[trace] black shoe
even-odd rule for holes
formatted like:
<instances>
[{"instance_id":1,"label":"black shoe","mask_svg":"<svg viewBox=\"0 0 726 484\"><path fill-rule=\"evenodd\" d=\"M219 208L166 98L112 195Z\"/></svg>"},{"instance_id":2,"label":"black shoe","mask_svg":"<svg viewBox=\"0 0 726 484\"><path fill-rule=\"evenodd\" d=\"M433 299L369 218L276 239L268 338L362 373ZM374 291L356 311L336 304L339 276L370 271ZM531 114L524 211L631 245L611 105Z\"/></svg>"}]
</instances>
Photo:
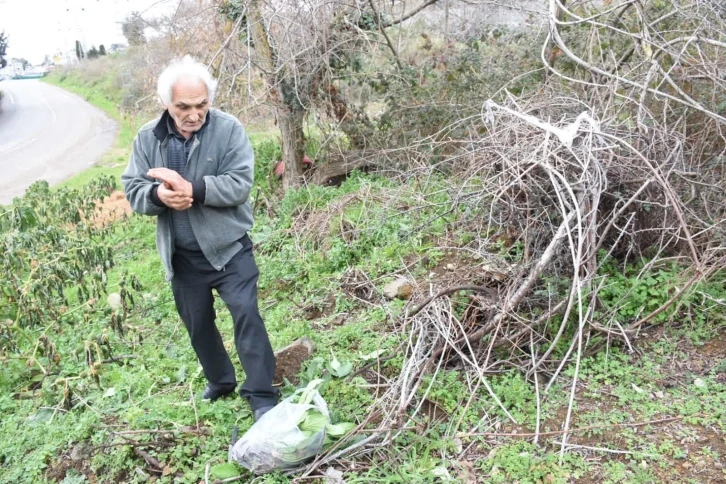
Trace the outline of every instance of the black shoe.
<instances>
[{"instance_id":1,"label":"black shoe","mask_svg":"<svg viewBox=\"0 0 726 484\"><path fill-rule=\"evenodd\" d=\"M275 407L275 405L269 405L256 409L253 413L254 421L256 422L260 420L264 414L265 414Z\"/></svg>"},{"instance_id":2,"label":"black shoe","mask_svg":"<svg viewBox=\"0 0 726 484\"><path fill-rule=\"evenodd\" d=\"M202 399L205 400L214 401L235 391L236 385L224 388L214 389L208 385L202 393Z\"/></svg>"}]
</instances>

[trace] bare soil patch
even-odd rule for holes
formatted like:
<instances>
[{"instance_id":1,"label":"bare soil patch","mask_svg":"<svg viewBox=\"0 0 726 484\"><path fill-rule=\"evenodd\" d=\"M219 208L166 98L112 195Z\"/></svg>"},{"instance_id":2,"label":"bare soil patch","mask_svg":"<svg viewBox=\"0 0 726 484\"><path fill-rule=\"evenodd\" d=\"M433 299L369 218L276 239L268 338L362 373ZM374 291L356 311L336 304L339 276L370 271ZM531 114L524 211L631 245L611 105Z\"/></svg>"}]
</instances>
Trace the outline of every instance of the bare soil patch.
<instances>
[{"instance_id":1,"label":"bare soil patch","mask_svg":"<svg viewBox=\"0 0 726 484\"><path fill-rule=\"evenodd\" d=\"M116 190L97 205L97 209L92 218L94 225L100 227L108 225L118 220L122 219L131 215L132 211L128 201L126 199L123 191Z\"/></svg>"}]
</instances>

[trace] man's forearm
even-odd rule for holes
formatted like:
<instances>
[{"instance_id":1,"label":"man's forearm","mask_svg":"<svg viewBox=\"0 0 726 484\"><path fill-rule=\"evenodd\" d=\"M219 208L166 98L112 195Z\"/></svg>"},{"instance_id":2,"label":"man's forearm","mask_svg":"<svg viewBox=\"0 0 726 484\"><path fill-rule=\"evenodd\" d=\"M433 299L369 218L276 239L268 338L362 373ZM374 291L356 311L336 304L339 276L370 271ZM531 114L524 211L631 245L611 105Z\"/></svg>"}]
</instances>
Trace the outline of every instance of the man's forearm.
<instances>
[{"instance_id":1,"label":"man's forearm","mask_svg":"<svg viewBox=\"0 0 726 484\"><path fill-rule=\"evenodd\" d=\"M157 203L154 199L153 193L158 186L145 179L130 179L122 176L122 182L124 186L126 197L131 207L135 212L147 215L157 215L163 212L167 207L162 203Z\"/></svg>"},{"instance_id":2,"label":"man's forearm","mask_svg":"<svg viewBox=\"0 0 726 484\"><path fill-rule=\"evenodd\" d=\"M204 204L209 206L222 207L229 207L243 204L248 201L252 186L252 180L243 173L224 173L226 174L215 176L204 176L205 187Z\"/></svg>"}]
</instances>

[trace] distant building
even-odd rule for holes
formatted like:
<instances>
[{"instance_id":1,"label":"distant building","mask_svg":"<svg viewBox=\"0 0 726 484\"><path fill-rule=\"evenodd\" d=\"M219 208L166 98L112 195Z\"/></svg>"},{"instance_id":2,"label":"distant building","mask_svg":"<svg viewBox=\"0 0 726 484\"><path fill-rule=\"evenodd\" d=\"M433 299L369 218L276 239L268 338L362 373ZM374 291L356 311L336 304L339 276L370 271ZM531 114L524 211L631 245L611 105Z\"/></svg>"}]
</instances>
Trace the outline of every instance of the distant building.
<instances>
[{"instance_id":1,"label":"distant building","mask_svg":"<svg viewBox=\"0 0 726 484\"><path fill-rule=\"evenodd\" d=\"M19 60L15 59L12 59L9 64L10 69L11 68L14 75L19 75L23 74L24 70L23 62Z\"/></svg>"},{"instance_id":2,"label":"distant building","mask_svg":"<svg viewBox=\"0 0 726 484\"><path fill-rule=\"evenodd\" d=\"M126 50L128 47L128 45L120 43L113 43L115 44L111 44L107 51L110 53L120 52Z\"/></svg>"}]
</instances>

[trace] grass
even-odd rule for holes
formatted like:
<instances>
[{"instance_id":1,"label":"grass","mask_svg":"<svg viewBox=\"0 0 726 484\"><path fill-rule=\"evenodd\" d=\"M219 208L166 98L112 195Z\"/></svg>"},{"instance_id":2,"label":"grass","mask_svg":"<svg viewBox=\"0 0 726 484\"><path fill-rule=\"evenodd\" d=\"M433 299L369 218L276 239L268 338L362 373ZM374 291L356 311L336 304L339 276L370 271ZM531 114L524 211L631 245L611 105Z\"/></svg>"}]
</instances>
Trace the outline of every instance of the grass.
<instances>
[{"instance_id":1,"label":"grass","mask_svg":"<svg viewBox=\"0 0 726 484\"><path fill-rule=\"evenodd\" d=\"M616 349L585 359L582 368L582 387L572 428L598 427L571 437L570 443L628 452L597 464L574 451L561 462L552 438L535 445L528 439L451 438L446 421L429 427L425 432L405 432L395 446L364 468L345 473L348 482L441 482L447 475L455 482L465 482L469 471L488 482L584 482L599 475L607 482L680 482L670 463L681 461L694 466L719 462L722 441L715 440L704 452L695 448L705 429L723 427L726 388L705 364L698 376L706 386L700 388L672 364L696 356L701 345L666 344L668 338L658 338L640 358ZM118 266L111 275L111 291L123 270L138 275L144 286L128 324L128 335L108 334L114 354L133 354L137 357L125 364L103 364L99 384L84 383L73 390L83 400L70 412L56 412L57 392L44 393L41 401L16 401L10 396L22 386L27 371L22 364L9 368L10 381L4 381L0 408L12 415L0 425L0 439L7 442L21 424L21 436L3 449L6 482L39 482L81 445L84 455L111 441L113 431L166 429L174 433L173 446L153 453L172 471L185 474L178 482L200 482L207 462L223 463L232 425L246 431L252 421L245 403L235 397L213 405L190 399L205 385L173 305L154 247L154 219L137 216L119 225L109 243L115 247ZM427 253L431 243L427 239L403 241L399 226L411 226L431 218L431 212L399 217L385 225L386 205L364 206L363 199L347 204L320 239L313 234L295 241L293 227L301 206L325 208L361 193L380 197L391 187L386 179L357 175L336 189L313 188L289 193L280 201L277 217L260 216L253 237L262 242L256 255L261 269L260 303L276 349L305 334L316 342L318 363L310 362L301 375L301 384L323 375L332 353L341 361L350 361L357 369L365 363L363 355L380 350L387 356L399 342L390 331L390 314L397 315L401 303L389 302L386 309L362 305L341 288L344 271L356 269L379 275L402 268L401 260ZM496 406L483 397L465 411L466 388L458 371L446 370L428 397L465 428L475 428L485 421L504 421ZM537 415L532 384L517 372L507 372L491 379L492 387L522 426L502 425L500 432L532 432ZM335 421L362 421L374 400L364 380L330 378L323 391ZM134 481L131 471L143 463L130 447L117 447L111 452L96 452L77 471L109 482ZM556 384L542 407L543 431L558 432L567 388ZM84 326L81 335L65 330L55 340L56 345L66 347L97 339L109 322L104 318ZM467 460L453 462L440 458L470 444L481 453L473 467ZM348 218L361 229L356 239L343 244L337 227ZM335 309L312 320L305 309L309 305L323 305L331 293ZM220 304L220 330L231 351L231 319ZM671 417L678 421L633 428L628 425ZM278 473L260 482L288 483L291 479ZM664 383L674 373L678 385L666 389ZM341 326L333 322L343 314L348 318ZM388 361L392 372L401 362ZM714 327L704 341L718 334ZM82 363L67 371L82 371ZM183 430L201 427L202 433ZM407 202L404 186L401 203Z\"/></svg>"},{"instance_id":2,"label":"grass","mask_svg":"<svg viewBox=\"0 0 726 484\"><path fill-rule=\"evenodd\" d=\"M532 437L518 438L535 430L537 411L533 381L513 369L491 376L490 384L519 425L508 423L498 407L484 392L472 400L463 374L455 369L442 369L427 398L447 416L442 421L421 419L394 443L345 470L348 483L450 482L535 483L597 482L610 483L693 482L696 477L723 481L724 429L726 422L726 368L723 319L694 317L677 325L649 328L638 355L613 347L583 360L572 429L585 429L569 437L573 450L560 459L558 443L573 367L544 395L540 412L541 430L553 433L534 444ZM109 274L109 292L117 291L125 273L137 275L143 287L134 293L136 304L127 318L123 335L110 330L111 311L103 300L87 320L67 320L47 334L64 352L59 377L69 379L74 403L71 409L62 409L63 388L46 379L34 386L32 369L22 357L5 359L0 382L0 482L147 482L150 468L135 448L142 449L164 464L163 475L154 476L158 482L204 482L206 466L224 463L232 427L238 425L242 433L253 423L246 402L232 397L210 405L197 397L205 383L177 312L155 248L155 220L149 217L135 216L116 223L106 243L113 248L116 266ZM393 353L404 336L392 327L404 305L398 300L369 304L353 291L349 279L357 272L367 274L375 291L380 291L392 273L406 271L425 285L432 268L445 261L445 253L436 246L442 236L465 239L467 234L452 234L445 212L448 196L435 181L426 187L413 182L399 186L384 177L356 174L336 188L308 187L279 196L277 183L267 175L280 152L273 136L251 135L257 157L254 240L260 273L260 306L275 349L305 335L315 341L318 350L297 376L299 386L321 376L327 381L321 390L336 421L362 422L375 402L375 392L362 377L337 379L327 368L333 358L359 369L374 355L391 358L382 363L382 373L396 374L402 361ZM77 187L96 174L119 175L127 160L129 147L138 122L118 117L108 83L93 84L73 75L48 80L81 95L121 121L118 146L96 167L66 183ZM133 357L101 364L96 381L84 359L84 346L102 341L105 359L125 354ZM629 287L627 277L609 289L612 300L634 291L640 297L664 297L660 289L664 280L645 287ZM218 325L227 347L233 355L230 313L218 302ZM293 479L278 472L254 482L287 483ZM451 423L459 422L474 435L452 434ZM40 338L42 328L27 330L30 348ZM420 210L405 210L423 197L429 204ZM288 395L295 386L289 382L282 390ZM240 470L243 483L253 477ZM700 288L722 298L714 288Z\"/></svg>"}]
</instances>

